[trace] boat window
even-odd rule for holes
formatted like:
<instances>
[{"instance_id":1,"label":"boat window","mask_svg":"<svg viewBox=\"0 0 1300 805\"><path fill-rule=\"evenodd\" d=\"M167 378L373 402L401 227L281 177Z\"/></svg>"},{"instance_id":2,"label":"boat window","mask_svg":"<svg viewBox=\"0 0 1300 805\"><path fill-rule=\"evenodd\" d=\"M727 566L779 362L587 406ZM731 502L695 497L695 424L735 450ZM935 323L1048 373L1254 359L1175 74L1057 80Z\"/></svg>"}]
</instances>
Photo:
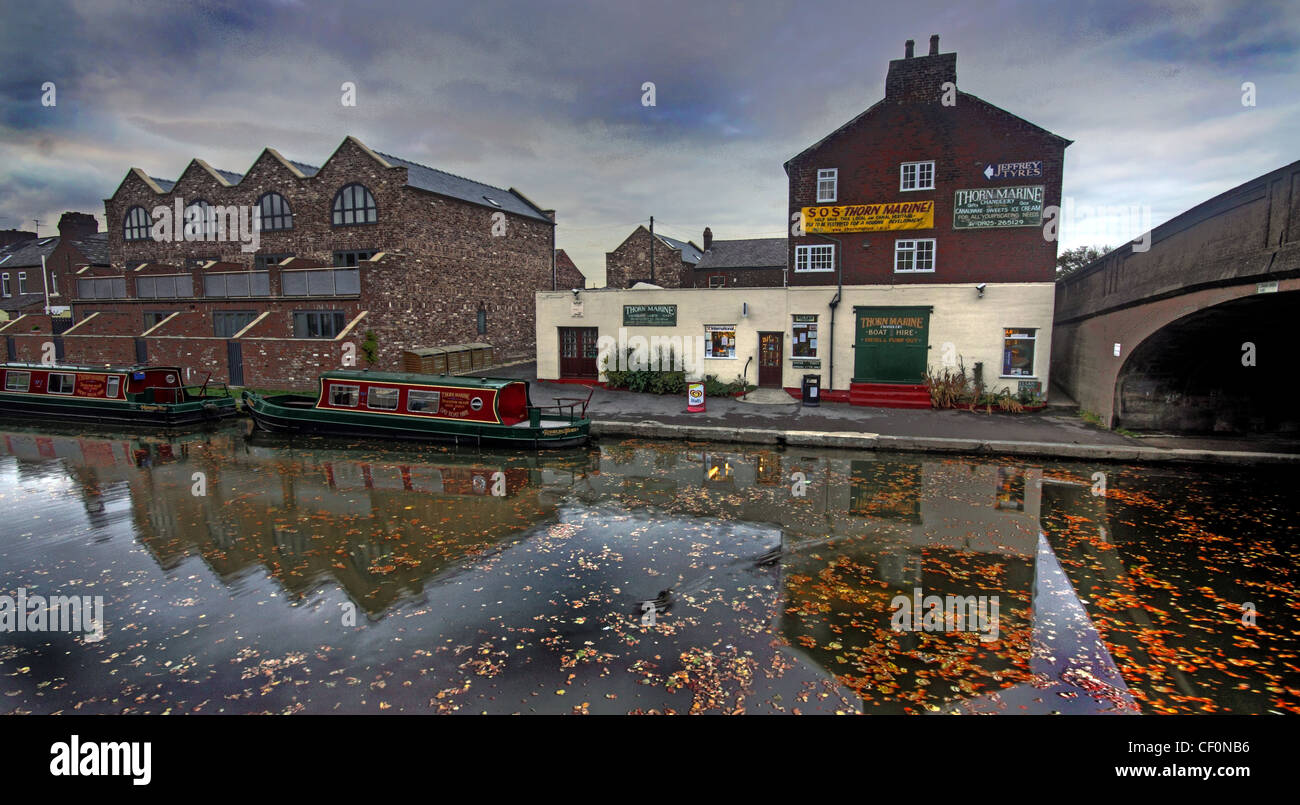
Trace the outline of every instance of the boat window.
<instances>
[{"instance_id":1,"label":"boat window","mask_svg":"<svg viewBox=\"0 0 1300 805\"><path fill-rule=\"evenodd\" d=\"M48 381L48 389L49 393L58 394L73 394L75 387L75 375L70 373L50 373Z\"/></svg>"},{"instance_id":2,"label":"boat window","mask_svg":"<svg viewBox=\"0 0 1300 805\"><path fill-rule=\"evenodd\" d=\"M398 388L385 388L371 387L368 392L367 397L367 406L372 409L389 410L396 410L398 407L398 402L400 391Z\"/></svg>"},{"instance_id":3,"label":"boat window","mask_svg":"<svg viewBox=\"0 0 1300 805\"><path fill-rule=\"evenodd\" d=\"M119 391L121 378L117 376L112 376L108 378L106 388L106 397L111 398L117 398L119 395Z\"/></svg>"},{"instance_id":4,"label":"boat window","mask_svg":"<svg viewBox=\"0 0 1300 805\"><path fill-rule=\"evenodd\" d=\"M30 372L7 371L6 376L5 389L8 391L16 391L25 392L29 390L30 376Z\"/></svg>"},{"instance_id":5,"label":"boat window","mask_svg":"<svg viewBox=\"0 0 1300 805\"><path fill-rule=\"evenodd\" d=\"M438 410L440 403L440 391L408 390L407 410L413 412L421 412L434 413Z\"/></svg>"},{"instance_id":6,"label":"boat window","mask_svg":"<svg viewBox=\"0 0 1300 805\"><path fill-rule=\"evenodd\" d=\"M351 407L357 407L359 400L359 386L339 385L331 385L330 398L330 404L334 406Z\"/></svg>"}]
</instances>

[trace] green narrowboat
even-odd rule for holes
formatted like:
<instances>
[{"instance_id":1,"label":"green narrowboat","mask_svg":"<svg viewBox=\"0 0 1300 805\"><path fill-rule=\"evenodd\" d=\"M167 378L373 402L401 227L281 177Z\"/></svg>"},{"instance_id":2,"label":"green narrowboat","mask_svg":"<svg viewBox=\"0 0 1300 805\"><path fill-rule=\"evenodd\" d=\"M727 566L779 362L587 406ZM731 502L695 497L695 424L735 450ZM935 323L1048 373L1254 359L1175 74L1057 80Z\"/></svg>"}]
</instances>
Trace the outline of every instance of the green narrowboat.
<instances>
[{"instance_id":1,"label":"green narrowboat","mask_svg":"<svg viewBox=\"0 0 1300 805\"><path fill-rule=\"evenodd\" d=\"M435 441L484 446L573 447L588 442L590 421L585 417L585 405L533 407L526 380L362 371L333 371L320 375L318 395L272 395L266 397L244 390L244 405L258 426L268 432Z\"/></svg>"},{"instance_id":2,"label":"green narrowboat","mask_svg":"<svg viewBox=\"0 0 1300 805\"><path fill-rule=\"evenodd\" d=\"M0 415L8 419L51 419L68 422L86 422L154 426L183 426L218 420L239 414L236 401L224 384L184 385L182 369L172 366L137 366L120 368L22 363L0 363Z\"/></svg>"}]
</instances>

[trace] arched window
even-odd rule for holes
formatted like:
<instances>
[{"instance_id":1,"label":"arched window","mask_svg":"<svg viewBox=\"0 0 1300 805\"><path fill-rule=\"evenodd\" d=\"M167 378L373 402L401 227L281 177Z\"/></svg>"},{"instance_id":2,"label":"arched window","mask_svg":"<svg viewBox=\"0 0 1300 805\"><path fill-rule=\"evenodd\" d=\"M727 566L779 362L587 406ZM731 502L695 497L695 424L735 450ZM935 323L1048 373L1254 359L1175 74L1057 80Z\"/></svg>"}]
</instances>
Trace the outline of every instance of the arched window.
<instances>
[{"instance_id":1,"label":"arched window","mask_svg":"<svg viewBox=\"0 0 1300 805\"><path fill-rule=\"evenodd\" d=\"M262 231L286 230L293 228L293 218L288 202L282 195L274 192L268 192L262 196L259 202Z\"/></svg>"},{"instance_id":2,"label":"arched window","mask_svg":"<svg viewBox=\"0 0 1300 805\"><path fill-rule=\"evenodd\" d=\"M337 226L342 225L368 224L377 222L377 207L373 196L367 188L359 184L350 184L340 189L334 198L333 205L333 224Z\"/></svg>"},{"instance_id":3,"label":"arched window","mask_svg":"<svg viewBox=\"0 0 1300 805\"><path fill-rule=\"evenodd\" d=\"M128 210L124 220L124 236L126 241L136 241L150 239L151 219L144 207L136 206Z\"/></svg>"},{"instance_id":4,"label":"arched window","mask_svg":"<svg viewBox=\"0 0 1300 805\"><path fill-rule=\"evenodd\" d=\"M183 232L200 240L207 240L209 236L212 222L212 209L210 204L204 200L197 200L186 207L184 214L184 227Z\"/></svg>"}]
</instances>

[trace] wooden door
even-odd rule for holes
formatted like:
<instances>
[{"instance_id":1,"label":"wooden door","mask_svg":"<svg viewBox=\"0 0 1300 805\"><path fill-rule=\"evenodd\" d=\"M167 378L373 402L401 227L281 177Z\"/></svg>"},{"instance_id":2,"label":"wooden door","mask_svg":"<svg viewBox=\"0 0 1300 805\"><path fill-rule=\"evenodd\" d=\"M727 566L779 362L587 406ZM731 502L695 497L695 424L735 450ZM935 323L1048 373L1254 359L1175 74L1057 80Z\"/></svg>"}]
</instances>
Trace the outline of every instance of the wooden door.
<instances>
[{"instance_id":1,"label":"wooden door","mask_svg":"<svg viewBox=\"0 0 1300 805\"><path fill-rule=\"evenodd\" d=\"M597 328L558 328L560 344L560 374L562 378L573 378L594 379L598 377L597 348L598 332Z\"/></svg>"},{"instance_id":2,"label":"wooden door","mask_svg":"<svg viewBox=\"0 0 1300 805\"><path fill-rule=\"evenodd\" d=\"M783 371L783 332L759 332L759 354L758 385L762 387L782 387Z\"/></svg>"}]
</instances>

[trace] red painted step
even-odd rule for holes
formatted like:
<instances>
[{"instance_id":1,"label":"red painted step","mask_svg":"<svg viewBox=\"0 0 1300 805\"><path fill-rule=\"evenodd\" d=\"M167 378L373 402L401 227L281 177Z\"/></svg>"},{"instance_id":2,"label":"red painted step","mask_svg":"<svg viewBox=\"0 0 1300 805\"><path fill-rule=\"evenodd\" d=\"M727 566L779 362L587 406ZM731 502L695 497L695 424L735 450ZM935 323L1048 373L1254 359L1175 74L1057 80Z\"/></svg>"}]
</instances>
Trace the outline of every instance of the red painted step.
<instances>
[{"instance_id":1,"label":"red painted step","mask_svg":"<svg viewBox=\"0 0 1300 805\"><path fill-rule=\"evenodd\" d=\"M921 384L850 383L850 403L854 405L878 407L913 409L931 409L931 398L928 387Z\"/></svg>"}]
</instances>

